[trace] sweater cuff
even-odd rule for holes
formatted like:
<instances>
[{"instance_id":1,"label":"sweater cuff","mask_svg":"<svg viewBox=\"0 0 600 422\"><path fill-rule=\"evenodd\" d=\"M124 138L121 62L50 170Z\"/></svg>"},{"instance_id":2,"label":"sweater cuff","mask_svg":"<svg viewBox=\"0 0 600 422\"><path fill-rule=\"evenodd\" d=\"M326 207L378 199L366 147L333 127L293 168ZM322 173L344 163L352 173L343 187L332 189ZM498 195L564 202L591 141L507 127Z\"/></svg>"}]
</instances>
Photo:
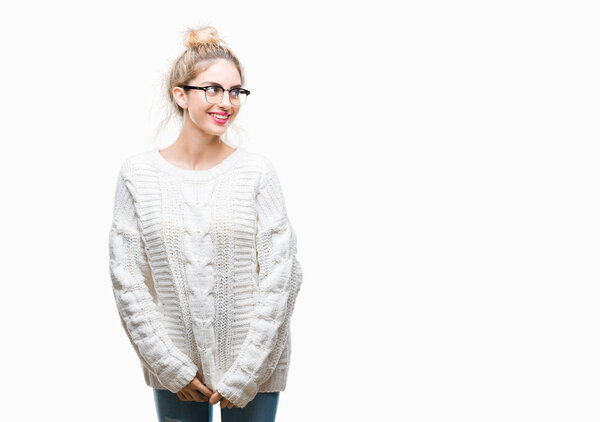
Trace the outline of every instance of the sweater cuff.
<instances>
[{"instance_id":1,"label":"sweater cuff","mask_svg":"<svg viewBox=\"0 0 600 422\"><path fill-rule=\"evenodd\" d=\"M236 406L243 409L248 403L254 399L258 392L258 385L247 377L239 373L227 375L219 384L216 389L224 397Z\"/></svg>"},{"instance_id":2,"label":"sweater cuff","mask_svg":"<svg viewBox=\"0 0 600 422\"><path fill-rule=\"evenodd\" d=\"M190 366L183 363L174 373L166 373L156 377L159 379L159 380L167 389L173 393L176 393L186 386L193 380L197 373L197 367L194 365Z\"/></svg>"}]
</instances>

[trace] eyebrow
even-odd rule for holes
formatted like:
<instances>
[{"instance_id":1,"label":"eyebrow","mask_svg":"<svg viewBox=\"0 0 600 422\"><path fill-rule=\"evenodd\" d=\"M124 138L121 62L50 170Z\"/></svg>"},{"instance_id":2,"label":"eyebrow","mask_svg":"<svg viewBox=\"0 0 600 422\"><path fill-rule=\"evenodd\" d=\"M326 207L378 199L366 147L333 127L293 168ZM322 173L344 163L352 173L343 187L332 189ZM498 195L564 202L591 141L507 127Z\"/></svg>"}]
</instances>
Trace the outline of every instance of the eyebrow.
<instances>
[{"instance_id":1,"label":"eyebrow","mask_svg":"<svg viewBox=\"0 0 600 422\"><path fill-rule=\"evenodd\" d=\"M206 81L201 84L211 84L216 85L220 87L223 87L219 83L211 81ZM242 85L240 84L235 84L237 85L234 85L230 88L242 87Z\"/></svg>"}]
</instances>

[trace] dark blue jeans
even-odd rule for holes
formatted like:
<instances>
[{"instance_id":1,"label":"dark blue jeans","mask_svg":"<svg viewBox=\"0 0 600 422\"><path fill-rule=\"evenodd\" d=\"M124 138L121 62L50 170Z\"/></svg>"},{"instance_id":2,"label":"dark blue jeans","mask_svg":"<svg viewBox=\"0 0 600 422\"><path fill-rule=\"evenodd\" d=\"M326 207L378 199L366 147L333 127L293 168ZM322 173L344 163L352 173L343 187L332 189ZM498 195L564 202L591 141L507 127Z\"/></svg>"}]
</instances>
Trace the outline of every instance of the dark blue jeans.
<instances>
[{"instance_id":1,"label":"dark blue jeans","mask_svg":"<svg viewBox=\"0 0 600 422\"><path fill-rule=\"evenodd\" d=\"M213 407L220 409L222 422L274 422L276 414L280 392L259 392L254 399L247 404L244 408L235 408L229 409L220 407L220 402L214 405L210 405L209 402L183 401L174 393L167 390L153 389L155 404L159 422L212 422L212 417Z\"/></svg>"}]
</instances>

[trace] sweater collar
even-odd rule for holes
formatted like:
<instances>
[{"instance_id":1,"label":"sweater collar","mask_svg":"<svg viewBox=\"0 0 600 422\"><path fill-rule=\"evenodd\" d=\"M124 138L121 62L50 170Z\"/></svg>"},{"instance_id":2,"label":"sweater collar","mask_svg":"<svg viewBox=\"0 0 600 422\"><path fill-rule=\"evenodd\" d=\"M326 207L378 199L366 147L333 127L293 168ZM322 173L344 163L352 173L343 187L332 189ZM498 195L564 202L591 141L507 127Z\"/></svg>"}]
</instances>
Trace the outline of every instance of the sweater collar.
<instances>
[{"instance_id":1,"label":"sweater collar","mask_svg":"<svg viewBox=\"0 0 600 422\"><path fill-rule=\"evenodd\" d=\"M196 170L186 169L175 165L165 159L160 153L160 147L154 147L150 152L153 161L160 169L169 174L186 180L203 181L211 180L226 172L233 167L234 163L239 159L242 154L243 147L238 147L228 156L222 161L209 169L203 170Z\"/></svg>"}]
</instances>

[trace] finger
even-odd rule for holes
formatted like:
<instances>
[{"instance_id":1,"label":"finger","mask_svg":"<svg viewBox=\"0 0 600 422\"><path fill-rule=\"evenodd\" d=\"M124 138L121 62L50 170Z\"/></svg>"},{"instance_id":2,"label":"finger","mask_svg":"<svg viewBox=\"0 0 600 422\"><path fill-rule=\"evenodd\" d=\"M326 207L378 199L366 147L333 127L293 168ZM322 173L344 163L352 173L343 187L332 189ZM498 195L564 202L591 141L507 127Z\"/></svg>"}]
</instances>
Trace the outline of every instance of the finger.
<instances>
[{"instance_id":1,"label":"finger","mask_svg":"<svg viewBox=\"0 0 600 422\"><path fill-rule=\"evenodd\" d=\"M223 397L222 396L221 403L224 405L221 407L226 407L230 409L238 406L236 406L230 401L227 398Z\"/></svg>"},{"instance_id":2,"label":"finger","mask_svg":"<svg viewBox=\"0 0 600 422\"><path fill-rule=\"evenodd\" d=\"M212 396L215 393L212 391L203 383L196 377L195 377L193 381L192 379L193 387L201 392L208 397Z\"/></svg>"},{"instance_id":3,"label":"finger","mask_svg":"<svg viewBox=\"0 0 600 422\"><path fill-rule=\"evenodd\" d=\"M192 397L193 401L199 402L206 401L204 400L203 399L203 395L198 391L194 389L190 389L189 393Z\"/></svg>"}]
</instances>

